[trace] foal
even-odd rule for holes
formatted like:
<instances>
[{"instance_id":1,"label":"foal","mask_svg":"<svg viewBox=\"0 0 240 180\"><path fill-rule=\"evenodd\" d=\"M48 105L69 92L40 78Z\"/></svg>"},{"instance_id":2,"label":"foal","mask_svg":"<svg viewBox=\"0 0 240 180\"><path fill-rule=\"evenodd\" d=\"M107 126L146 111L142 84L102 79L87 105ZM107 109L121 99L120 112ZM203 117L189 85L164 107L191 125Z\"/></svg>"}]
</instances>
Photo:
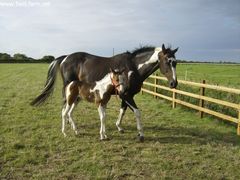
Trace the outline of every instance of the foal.
<instances>
[{"instance_id":1,"label":"foal","mask_svg":"<svg viewBox=\"0 0 240 180\"><path fill-rule=\"evenodd\" d=\"M100 130L100 140L108 139L105 130L105 124L106 108L107 104L110 99L112 93L115 91L120 94L124 93L127 87L128 83L127 73L123 70L116 69L112 70L102 79L93 83L88 83L80 81L73 81L65 87L65 94L66 102L62 110L62 132L66 137L65 128L65 122L68 120L76 134L78 133L76 126L72 117L72 113L74 109L80 100L86 100L89 102L95 103L97 105L100 118L101 125Z\"/></svg>"}]
</instances>

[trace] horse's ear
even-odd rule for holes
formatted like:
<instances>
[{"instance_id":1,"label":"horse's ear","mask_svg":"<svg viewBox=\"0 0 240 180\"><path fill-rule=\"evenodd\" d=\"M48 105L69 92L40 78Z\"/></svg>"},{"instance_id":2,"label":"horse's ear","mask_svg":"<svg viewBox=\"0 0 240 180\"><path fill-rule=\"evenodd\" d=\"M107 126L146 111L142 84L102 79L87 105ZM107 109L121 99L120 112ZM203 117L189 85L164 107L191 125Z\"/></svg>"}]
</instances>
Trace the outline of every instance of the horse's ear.
<instances>
[{"instance_id":1,"label":"horse's ear","mask_svg":"<svg viewBox=\"0 0 240 180\"><path fill-rule=\"evenodd\" d=\"M173 50L174 55L178 50L180 48L177 48Z\"/></svg>"},{"instance_id":2,"label":"horse's ear","mask_svg":"<svg viewBox=\"0 0 240 180\"><path fill-rule=\"evenodd\" d=\"M165 55L166 52L166 49L164 44L162 44L162 51Z\"/></svg>"}]
</instances>

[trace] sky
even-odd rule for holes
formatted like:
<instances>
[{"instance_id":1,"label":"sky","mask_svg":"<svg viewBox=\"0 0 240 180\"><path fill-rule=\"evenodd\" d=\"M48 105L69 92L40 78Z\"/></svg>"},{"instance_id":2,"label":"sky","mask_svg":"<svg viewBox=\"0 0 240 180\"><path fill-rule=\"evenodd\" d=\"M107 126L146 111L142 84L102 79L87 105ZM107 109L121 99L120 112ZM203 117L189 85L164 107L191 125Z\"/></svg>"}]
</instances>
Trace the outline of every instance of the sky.
<instances>
[{"instance_id":1,"label":"sky","mask_svg":"<svg viewBox=\"0 0 240 180\"><path fill-rule=\"evenodd\" d=\"M15 53L22 53L34 58L40 58L46 55L53 55L56 57L75 52L84 51L93 54L104 56L112 56L114 47L114 54L125 52L126 50L130 51L140 46L149 45L160 47L164 44L173 48L179 47L179 51L176 54L176 58L180 59L196 61L231 61L240 62L240 0L139 0L53 0L0 0L0 52L5 52L12 55Z\"/></svg>"}]
</instances>

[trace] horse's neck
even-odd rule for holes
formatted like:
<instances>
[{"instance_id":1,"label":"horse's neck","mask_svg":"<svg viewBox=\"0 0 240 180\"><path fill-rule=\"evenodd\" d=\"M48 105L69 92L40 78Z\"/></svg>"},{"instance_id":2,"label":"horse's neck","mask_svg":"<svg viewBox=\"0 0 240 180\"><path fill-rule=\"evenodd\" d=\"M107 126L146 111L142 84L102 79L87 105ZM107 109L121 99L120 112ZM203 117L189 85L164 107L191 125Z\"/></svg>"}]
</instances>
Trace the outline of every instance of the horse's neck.
<instances>
[{"instance_id":1,"label":"horse's neck","mask_svg":"<svg viewBox=\"0 0 240 180\"><path fill-rule=\"evenodd\" d=\"M159 67L158 63L153 63L155 64L152 64L147 67L146 66L146 70L144 73L143 72L141 77L143 82L145 79L146 79L158 69Z\"/></svg>"},{"instance_id":2,"label":"horse's neck","mask_svg":"<svg viewBox=\"0 0 240 180\"><path fill-rule=\"evenodd\" d=\"M157 57L158 52L157 51L153 51L155 52L147 53L143 54L138 56L138 54L134 59L134 60L136 67L138 71L138 73L142 81L143 81L147 78L154 72L158 69L158 55Z\"/></svg>"}]
</instances>

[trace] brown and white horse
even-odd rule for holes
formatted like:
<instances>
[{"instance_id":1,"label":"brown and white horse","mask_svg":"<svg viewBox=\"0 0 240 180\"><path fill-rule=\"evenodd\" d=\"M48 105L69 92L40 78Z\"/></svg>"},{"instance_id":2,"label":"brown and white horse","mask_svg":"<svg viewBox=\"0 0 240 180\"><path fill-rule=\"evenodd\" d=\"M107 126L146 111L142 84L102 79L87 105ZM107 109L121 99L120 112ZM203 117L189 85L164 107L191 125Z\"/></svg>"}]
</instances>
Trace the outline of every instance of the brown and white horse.
<instances>
[{"instance_id":1,"label":"brown and white horse","mask_svg":"<svg viewBox=\"0 0 240 180\"><path fill-rule=\"evenodd\" d=\"M114 70L111 70L111 72L107 74L104 78L94 83L91 83L79 81L73 81L69 84L66 87L65 95L66 99L66 101L65 105L62 110L62 132L66 137L65 130L65 122L68 120L76 134L78 134L75 124L72 117L72 113L74 108L79 101L79 97L81 99L88 100L86 101L94 103L97 105L101 123L100 134L100 140L107 139L107 136L105 132L105 121L106 107L109 100L114 89L120 94L124 92L127 86L127 76L125 72L124 74L124 70L120 71L117 69Z\"/></svg>"},{"instance_id":2,"label":"brown and white horse","mask_svg":"<svg viewBox=\"0 0 240 180\"><path fill-rule=\"evenodd\" d=\"M161 72L168 80L170 88L176 88L178 83L177 81L176 68L177 63L175 55L178 49L165 48L164 43L161 47L142 47L131 52L127 52L108 58L96 56L82 52L72 54L68 56L62 56L56 59L50 66L48 74L48 79L42 94L37 97L31 104L34 105L38 105L45 101L50 95L53 90L57 68L60 66L62 76L64 85L63 90L64 104L66 104L66 90L70 83L74 81L78 81L82 83L95 83L105 77L109 72L109 68L116 69L117 66L126 68L128 83L128 87L124 91L119 93L120 98L122 99L120 111L116 124L119 132L123 132L123 128L121 127L121 123L126 110L129 107L135 114L140 141L144 141L144 135L141 120L141 114L134 100L135 94L139 93L144 80L150 76L154 72L159 68Z\"/></svg>"}]
</instances>

